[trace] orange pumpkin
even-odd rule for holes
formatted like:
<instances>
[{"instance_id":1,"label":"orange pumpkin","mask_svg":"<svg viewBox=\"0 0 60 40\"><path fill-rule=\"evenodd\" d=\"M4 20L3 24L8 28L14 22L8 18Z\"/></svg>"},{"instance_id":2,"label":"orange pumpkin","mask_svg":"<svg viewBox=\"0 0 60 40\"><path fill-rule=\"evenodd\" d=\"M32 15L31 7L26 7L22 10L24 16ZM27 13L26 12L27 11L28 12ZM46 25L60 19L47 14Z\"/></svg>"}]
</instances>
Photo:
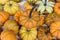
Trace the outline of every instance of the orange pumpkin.
<instances>
[{"instance_id":1,"label":"orange pumpkin","mask_svg":"<svg viewBox=\"0 0 60 40\"><path fill-rule=\"evenodd\" d=\"M15 34L11 31L7 30L3 30L3 32L1 34L1 40L18 40Z\"/></svg>"},{"instance_id":2,"label":"orange pumpkin","mask_svg":"<svg viewBox=\"0 0 60 40\"><path fill-rule=\"evenodd\" d=\"M52 40L52 37L50 33L45 34L47 33L46 32L47 30L42 27L41 26L38 30L38 35L37 33L38 37L38 40Z\"/></svg>"},{"instance_id":3,"label":"orange pumpkin","mask_svg":"<svg viewBox=\"0 0 60 40\"><path fill-rule=\"evenodd\" d=\"M53 36L59 39L60 39L60 21L56 21L50 25L50 31Z\"/></svg>"},{"instance_id":4,"label":"orange pumpkin","mask_svg":"<svg viewBox=\"0 0 60 40\"><path fill-rule=\"evenodd\" d=\"M37 12L35 11L34 10L31 14L30 11L31 10L28 10L24 11L24 13L21 13L19 20L19 24L20 24L26 27L27 28L33 28L37 26L37 22L39 21L39 16Z\"/></svg>"},{"instance_id":5,"label":"orange pumpkin","mask_svg":"<svg viewBox=\"0 0 60 40\"><path fill-rule=\"evenodd\" d=\"M33 6L31 5L27 2L26 1L23 5L24 9L32 9ZM28 7L27 8L27 6L28 6Z\"/></svg>"},{"instance_id":6,"label":"orange pumpkin","mask_svg":"<svg viewBox=\"0 0 60 40\"><path fill-rule=\"evenodd\" d=\"M0 25L3 25L5 21L9 19L9 14L8 13L4 11L0 11Z\"/></svg>"},{"instance_id":7,"label":"orange pumpkin","mask_svg":"<svg viewBox=\"0 0 60 40\"><path fill-rule=\"evenodd\" d=\"M60 2L59 2L55 4L54 8L54 12L55 12L60 15Z\"/></svg>"},{"instance_id":8,"label":"orange pumpkin","mask_svg":"<svg viewBox=\"0 0 60 40\"><path fill-rule=\"evenodd\" d=\"M22 10L18 10L15 14L14 17L14 19L17 23L19 20L20 14L24 12Z\"/></svg>"},{"instance_id":9,"label":"orange pumpkin","mask_svg":"<svg viewBox=\"0 0 60 40\"><path fill-rule=\"evenodd\" d=\"M39 22L38 20L37 26L42 26L44 22L44 15L40 15Z\"/></svg>"},{"instance_id":10,"label":"orange pumpkin","mask_svg":"<svg viewBox=\"0 0 60 40\"><path fill-rule=\"evenodd\" d=\"M59 15L55 13L51 14L48 14L46 17L45 22L49 27L50 25L50 24L57 20L60 20L60 15Z\"/></svg>"}]
</instances>

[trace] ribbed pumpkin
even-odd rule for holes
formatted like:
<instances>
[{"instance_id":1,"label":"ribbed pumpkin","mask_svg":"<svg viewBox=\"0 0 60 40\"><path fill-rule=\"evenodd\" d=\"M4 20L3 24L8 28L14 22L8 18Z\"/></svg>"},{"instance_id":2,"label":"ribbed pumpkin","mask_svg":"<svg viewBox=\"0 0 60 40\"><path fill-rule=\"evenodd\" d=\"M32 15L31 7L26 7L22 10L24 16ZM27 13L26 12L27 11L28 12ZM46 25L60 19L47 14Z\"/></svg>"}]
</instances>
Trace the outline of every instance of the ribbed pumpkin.
<instances>
[{"instance_id":1,"label":"ribbed pumpkin","mask_svg":"<svg viewBox=\"0 0 60 40\"><path fill-rule=\"evenodd\" d=\"M1 40L18 40L16 36L13 32L8 30L4 30L1 34Z\"/></svg>"},{"instance_id":2,"label":"ribbed pumpkin","mask_svg":"<svg viewBox=\"0 0 60 40\"><path fill-rule=\"evenodd\" d=\"M18 32L19 27L16 22L12 20L9 20L5 22L4 26L3 27L5 31L5 29L12 30L16 35Z\"/></svg>"},{"instance_id":3,"label":"ribbed pumpkin","mask_svg":"<svg viewBox=\"0 0 60 40\"><path fill-rule=\"evenodd\" d=\"M9 14L8 13L4 11L0 11L0 25L3 25L5 21L7 21L9 18Z\"/></svg>"},{"instance_id":4,"label":"ribbed pumpkin","mask_svg":"<svg viewBox=\"0 0 60 40\"><path fill-rule=\"evenodd\" d=\"M31 10L28 10L24 11L24 13L21 13L19 20L19 24L25 26L27 28L33 28L37 26L37 22L39 21L39 17L38 12L35 11L31 12L29 11Z\"/></svg>"},{"instance_id":5,"label":"ribbed pumpkin","mask_svg":"<svg viewBox=\"0 0 60 40\"><path fill-rule=\"evenodd\" d=\"M52 40L52 37L50 33L46 33L47 30L42 27L41 26L38 30L38 40Z\"/></svg>"},{"instance_id":6,"label":"ribbed pumpkin","mask_svg":"<svg viewBox=\"0 0 60 40\"><path fill-rule=\"evenodd\" d=\"M54 11L55 12L60 15L60 2L56 3L55 2Z\"/></svg>"},{"instance_id":7,"label":"ribbed pumpkin","mask_svg":"<svg viewBox=\"0 0 60 40\"><path fill-rule=\"evenodd\" d=\"M13 1L11 1L7 2L4 6L4 11L8 12L10 15L16 14L15 13L18 9L19 11L19 4Z\"/></svg>"},{"instance_id":8,"label":"ribbed pumpkin","mask_svg":"<svg viewBox=\"0 0 60 40\"><path fill-rule=\"evenodd\" d=\"M27 2L26 1L23 5L24 9L32 9L33 6L31 5ZM27 8L27 6L28 6L28 7Z\"/></svg>"},{"instance_id":9,"label":"ribbed pumpkin","mask_svg":"<svg viewBox=\"0 0 60 40\"><path fill-rule=\"evenodd\" d=\"M10 0L0 0L0 4L4 4L8 2Z\"/></svg>"},{"instance_id":10,"label":"ribbed pumpkin","mask_svg":"<svg viewBox=\"0 0 60 40\"><path fill-rule=\"evenodd\" d=\"M45 22L48 26L52 23L57 20L60 20L60 15L59 15L55 13L51 14L48 14L45 20L47 22Z\"/></svg>"},{"instance_id":11,"label":"ribbed pumpkin","mask_svg":"<svg viewBox=\"0 0 60 40\"><path fill-rule=\"evenodd\" d=\"M15 13L14 18L14 20L17 22L19 22L19 18L21 13L25 13L21 10L19 10Z\"/></svg>"},{"instance_id":12,"label":"ribbed pumpkin","mask_svg":"<svg viewBox=\"0 0 60 40\"><path fill-rule=\"evenodd\" d=\"M19 32L19 34L22 40L35 40L37 35L37 31L36 28L34 28L28 29L23 26L22 26Z\"/></svg>"},{"instance_id":13,"label":"ribbed pumpkin","mask_svg":"<svg viewBox=\"0 0 60 40\"><path fill-rule=\"evenodd\" d=\"M37 26L42 26L44 22L44 15L40 15L40 18L37 24Z\"/></svg>"},{"instance_id":14,"label":"ribbed pumpkin","mask_svg":"<svg viewBox=\"0 0 60 40\"><path fill-rule=\"evenodd\" d=\"M53 36L59 39L60 39L60 21L56 21L50 25L50 31Z\"/></svg>"}]
</instances>

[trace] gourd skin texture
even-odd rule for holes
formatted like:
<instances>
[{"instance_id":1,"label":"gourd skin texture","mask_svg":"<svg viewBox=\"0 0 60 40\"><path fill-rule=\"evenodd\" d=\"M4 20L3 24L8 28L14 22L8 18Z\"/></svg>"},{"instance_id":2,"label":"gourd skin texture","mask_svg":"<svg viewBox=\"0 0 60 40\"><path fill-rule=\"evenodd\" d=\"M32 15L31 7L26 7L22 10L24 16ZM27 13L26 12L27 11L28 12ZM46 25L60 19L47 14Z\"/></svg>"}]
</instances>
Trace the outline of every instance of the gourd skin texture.
<instances>
[{"instance_id":1,"label":"gourd skin texture","mask_svg":"<svg viewBox=\"0 0 60 40\"><path fill-rule=\"evenodd\" d=\"M50 31L52 35L53 36L59 39L60 39L60 21L56 21L50 25Z\"/></svg>"},{"instance_id":2,"label":"gourd skin texture","mask_svg":"<svg viewBox=\"0 0 60 40\"><path fill-rule=\"evenodd\" d=\"M4 22L8 20L9 18L9 14L8 13L4 11L0 11L0 26L4 24Z\"/></svg>"},{"instance_id":3,"label":"gourd skin texture","mask_svg":"<svg viewBox=\"0 0 60 40\"><path fill-rule=\"evenodd\" d=\"M0 0L0 4L5 4L10 0Z\"/></svg>"},{"instance_id":4,"label":"gourd skin texture","mask_svg":"<svg viewBox=\"0 0 60 40\"><path fill-rule=\"evenodd\" d=\"M21 0L10 0L12 1L19 2L23 0Z\"/></svg>"},{"instance_id":5,"label":"gourd skin texture","mask_svg":"<svg viewBox=\"0 0 60 40\"><path fill-rule=\"evenodd\" d=\"M16 35L18 32L19 27L16 22L12 20L7 20L9 21L6 21L3 27L5 29L12 30Z\"/></svg>"},{"instance_id":6,"label":"gourd skin texture","mask_svg":"<svg viewBox=\"0 0 60 40\"><path fill-rule=\"evenodd\" d=\"M59 2L55 4L54 8L54 12L55 12L60 15L60 2Z\"/></svg>"},{"instance_id":7,"label":"gourd skin texture","mask_svg":"<svg viewBox=\"0 0 60 40\"><path fill-rule=\"evenodd\" d=\"M7 30L3 30L3 32L1 34L1 40L19 40L15 37L17 36L11 31Z\"/></svg>"},{"instance_id":8,"label":"gourd skin texture","mask_svg":"<svg viewBox=\"0 0 60 40\"><path fill-rule=\"evenodd\" d=\"M4 7L4 11L8 12L10 15L14 15L15 14L18 9L19 11L19 4L13 1L10 1L6 3Z\"/></svg>"},{"instance_id":9,"label":"gourd skin texture","mask_svg":"<svg viewBox=\"0 0 60 40\"><path fill-rule=\"evenodd\" d=\"M31 17L31 19L29 16L30 10L26 10L26 11L23 12L25 13L21 13L19 20L19 24L25 26L27 28L33 28L37 26L37 22L39 21L39 16L37 12L35 11L32 12Z\"/></svg>"},{"instance_id":10,"label":"gourd skin texture","mask_svg":"<svg viewBox=\"0 0 60 40\"><path fill-rule=\"evenodd\" d=\"M22 26L19 32L19 34L22 39L23 40L35 40L37 35L37 31L36 28L34 28L28 29L23 26ZM28 32L28 30L29 30L29 31Z\"/></svg>"}]
</instances>

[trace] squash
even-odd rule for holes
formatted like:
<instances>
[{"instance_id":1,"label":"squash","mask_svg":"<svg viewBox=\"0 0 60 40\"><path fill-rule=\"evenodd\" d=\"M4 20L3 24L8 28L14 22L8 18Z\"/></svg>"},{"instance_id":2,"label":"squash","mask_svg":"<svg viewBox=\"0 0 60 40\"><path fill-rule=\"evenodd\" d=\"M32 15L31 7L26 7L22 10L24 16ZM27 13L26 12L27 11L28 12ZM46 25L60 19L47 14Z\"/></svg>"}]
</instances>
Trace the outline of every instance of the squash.
<instances>
[{"instance_id":1,"label":"squash","mask_svg":"<svg viewBox=\"0 0 60 40\"><path fill-rule=\"evenodd\" d=\"M36 5L37 4L40 6L37 7L37 11L41 13L39 14L45 13L43 12L52 13L53 12L54 2L53 2L46 0L46 3L45 0L41 0L43 1L37 1Z\"/></svg>"},{"instance_id":2,"label":"squash","mask_svg":"<svg viewBox=\"0 0 60 40\"><path fill-rule=\"evenodd\" d=\"M19 10L15 13L14 18L14 20L17 22L19 22L19 18L21 13L25 13L21 10Z\"/></svg>"},{"instance_id":3,"label":"squash","mask_svg":"<svg viewBox=\"0 0 60 40\"><path fill-rule=\"evenodd\" d=\"M7 20L4 25L3 27L4 31L5 29L12 30L16 35L18 33L19 27L15 21L11 20Z\"/></svg>"},{"instance_id":4,"label":"squash","mask_svg":"<svg viewBox=\"0 0 60 40\"><path fill-rule=\"evenodd\" d=\"M31 10L33 6L31 5L27 2L26 1L23 5L24 9L29 10L30 8ZM28 6L28 7L27 8L27 6Z\"/></svg>"},{"instance_id":5,"label":"squash","mask_svg":"<svg viewBox=\"0 0 60 40\"><path fill-rule=\"evenodd\" d=\"M1 34L1 40L18 40L15 34L11 31L7 30L3 30L3 32Z\"/></svg>"},{"instance_id":6,"label":"squash","mask_svg":"<svg viewBox=\"0 0 60 40\"><path fill-rule=\"evenodd\" d=\"M59 39L60 39L60 32L59 34L60 30L60 21L56 21L50 25L50 31L52 35L53 36Z\"/></svg>"},{"instance_id":7,"label":"squash","mask_svg":"<svg viewBox=\"0 0 60 40\"><path fill-rule=\"evenodd\" d=\"M33 5L34 4L38 1L40 0L27 0L28 3Z\"/></svg>"},{"instance_id":8,"label":"squash","mask_svg":"<svg viewBox=\"0 0 60 40\"><path fill-rule=\"evenodd\" d=\"M54 7L54 12L55 12L60 15L60 3L56 3Z\"/></svg>"},{"instance_id":9,"label":"squash","mask_svg":"<svg viewBox=\"0 0 60 40\"><path fill-rule=\"evenodd\" d=\"M60 0L55 0L58 2L60 2Z\"/></svg>"},{"instance_id":10,"label":"squash","mask_svg":"<svg viewBox=\"0 0 60 40\"><path fill-rule=\"evenodd\" d=\"M46 17L45 22L49 27L50 25L50 24L57 20L58 21L59 20L60 22L60 15L59 15L55 13L51 14L48 14Z\"/></svg>"},{"instance_id":11,"label":"squash","mask_svg":"<svg viewBox=\"0 0 60 40\"><path fill-rule=\"evenodd\" d=\"M0 4L5 4L10 0L2 0L4 1L0 0Z\"/></svg>"},{"instance_id":12,"label":"squash","mask_svg":"<svg viewBox=\"0 0 60 40\"><path fill-rule=\"evenodd\" d=\"M47 30L43 27L40 27L38 30L37 36L38 34L38 40L52 40L52 37L50 33L48 32L46 33Z\"/></svg>"},{"instance_id":13,"label":"squash","mask_svg":"<svg viewBox=\"0 0 60 40\"><path fill-rule=\"evenodd\" d=\"M25 26L27 28L33 28L37 26L37 22L39 21L39 17L38 12L35 11L31 12L33 10L29 11L31 10L25 10L23 14L22 12L19 18L19 24Z\"/></svg>"},{"instance_id":14,"label":"squash","mask_svg":"<svg viewBox=\"0 0 60 40\"><path fill-rule=\"evenodd\" d=\"M38 20L37 26L42 26L44 22L44 15L40 15L39 22Z\"/></svg>"},{"instance_id":15,"label":"squash","mask_svg":"<svg viewBox=\"0 0 60 40\"><path fill-rule=\"evenodd\" d=\"M13 1L11 1L7 2L4 6L4 11L8 12L10 15L14 15L17 10L19 10L19 4Z\"/></svg>"},{"instance_id":16,"label":"squash","mask_svg":"<svg viewBox=\"0 0 60 40\"><path fill-rule=\"evenodd\" d=\"M8 13L4 11L0 11L0 26L4 24L4 22L8 20L9 18L9 14Z\"/></svg>"},{"instance_id":17,"label":"squash","mask_svg":"<svg viewBox=\"0 0 60 40\"><path fill-rule=\"evenodd\" d=\"M22 26L20 30L19 29L19 34L22 40L35 40L37 35L37 31L36 28L34 28L28 29L23 26Z\"/></svg>"}]
</instances>

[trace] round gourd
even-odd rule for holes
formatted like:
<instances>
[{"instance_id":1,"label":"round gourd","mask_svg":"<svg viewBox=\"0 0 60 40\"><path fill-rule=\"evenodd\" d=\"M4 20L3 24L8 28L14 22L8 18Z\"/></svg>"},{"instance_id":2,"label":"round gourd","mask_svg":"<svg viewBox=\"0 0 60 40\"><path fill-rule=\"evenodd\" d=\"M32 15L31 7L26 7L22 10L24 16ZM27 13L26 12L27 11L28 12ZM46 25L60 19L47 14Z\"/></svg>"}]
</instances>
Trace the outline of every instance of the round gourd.
<instances>
[{"instance_id":1,"label":"round gourd","mask_svg":"<svg viewBox=\"0 0 60 40\"><path fill-rule=\"evenodd\" d=\"M31 5L27 2L26 1L23 5L24 9L32 9L33 6ZM28 6L28 7L27 8L27 6Z\"/></svg>"},{"instance_id":2,"label":"round gourd","mask_svg":"<svg viewBox=\"0 0 60 40\"><path fill-rule=\"evenodd\" d=\"M9 14L8 13L4 11L0 11L0 26L4 24L4 22L8 20L9 18Z\"/></svg>"},{"instance_id":3,"label":"round gourd","mask_svg":"<svg viewBox=\"0 0 60 40\"><path fill-rule=\"evenodd\" d=\"M47 22L45 22L48 26L52 23L57 20L60 20L60 15L59 15L55 13L51 14L49 14L47 15L45 21Z\"/></svg>"},{"instance_id":4,"label":"round gourd","mask_svg":"<svg viewBox=\"0 0 60 40\"><path fill-rule=\"evenodd\" d=\"M44 22L44 15L40 15L40 19L37 24L37 26L42 26Z\"/></svg>"},{"instance_id":5,"label":"round gourd","mask_svg":"<svg viewBox=\"0 0 60 40\"><path fill-rule=\"evenodd\" d=\"M11 1L7 2L4 6L4 11L8 12L10 15L14 15L17 10L19 10L19 4L13 1Z\"/></svg>"},{"instance_id":6,"label":"round gourd","mask_svg":"<svg viewBox=\"0 0 60 40\"><path fill-rule=\"evenodd\" d=\"M50 25L50 31L52 35L53 36L59 39L60 39L60 21L56 21Z\"/></svg>"},{"instance_id":7,"label":"round gourd","mask_svg":"<svg viewBox=\"0 0 60 40\"><path fill-rule=\"evenodd\" d=\"M50 33L46 33L47 30L42 27L41 26L38 30L37 36L38 34L38 40L52 40L52 37Z\"/></svg>"},{"instance_id":8,"label":"round gourd","mask_svg":"<svg viewBox=\"0 0 60 40\"><path fill-rule=\"evenodd\" d=\"M9 21L6 21L3 27L5 29L12 30L16 35L18 32L19 27L16 22L12 20L7 20Z\"/></svg>"},{"instance_id":9,"label":"round gourd","mask_svg":"<svg viewBox=\"0 0 60 40\"><path fill-rule=\"evenodd\" d=\"M35 40L37 35L37 31L36 28L34 28L28 29L23 26L22 26L19 32L19 34L22 40Z\"/></svg>"},{"instance_id":10,"label":"round gourd","mask_svg":"<svg viewBox=\"0 0 60 40\"><path fill-rule=\"evenodd\" d=\"M27 28L33 28L37 26L37 22L39 21L39 17L38 12L34 11L31 13L30 14L30 10L26 10L26 12L25 10L23 14L22 12L19 18L19 24L25 26Z\"/></svg>"},{"instance_id":11,"label":"round gourd","mask_svg":"<svg viewBox=\"0 0 60 40\"><path fill-rule=\"evenodd\" d=\"M13 32L8 30L4 30L1 34L1 40L18 40L16 36Z\"/></svg>"},{"instance_id":12,"label":"round gourd","mask_svg":"<svg viewBox=\"0 0 60 40\"><path fill-rule=\"evenodd\" d=\"M55 12L60 15L60 2L56 3L55 2L54 11Z\"/></svg>"},{"instance_id":13,"label":"round gourd","mask_svg":"<svg viewBox=\"0 0 60 40\"><path fill-rule=\"evenodd\" d=\"M19 22L19 18L21 13L25 13L21 10L19 10L15 13L14 18L14 20L17 22Z\"/></svg>"},{"instance_id":14,"label":"round gourd","mask_svg":"<svg viewBox=\"0 0 60 40\"><path fill-rule=\"evenodd\" d=\"M5 4L10 0L0 0L0 4Z\"/></svg>"}]
</instances>

